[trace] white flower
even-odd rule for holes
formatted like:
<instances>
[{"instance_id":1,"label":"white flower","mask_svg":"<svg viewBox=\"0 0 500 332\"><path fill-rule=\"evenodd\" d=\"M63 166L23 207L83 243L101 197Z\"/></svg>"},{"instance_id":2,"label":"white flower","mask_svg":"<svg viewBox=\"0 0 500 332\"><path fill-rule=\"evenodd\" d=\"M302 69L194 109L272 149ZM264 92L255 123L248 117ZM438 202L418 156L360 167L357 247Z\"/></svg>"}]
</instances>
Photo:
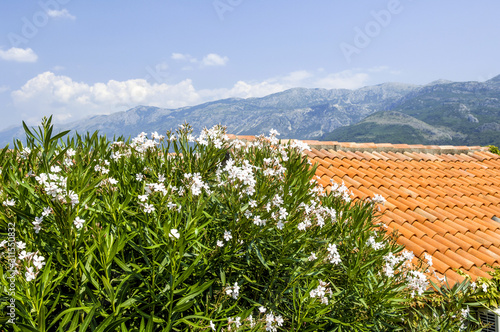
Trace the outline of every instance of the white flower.
<instances>
[{"instance_id":1,"label":"white flower","mask_svg":"<svg viewBox=\"0 0 500 332\"><path fill-rule=\"evenodd\" d=\"M142 181L144 179L144 175L140 173L136 174L136 180L138 181Z\"/></svg>"},{"instance_id":2,"label":"white flower","mask_svg":"<svg viewBox=\"0 0 500 332\"><path fill-rule=\"evenodd\" d=\"M372 235L368 240L368 245L372 247L374 250L378 250L384 248L384 243L382 242L376 242L374 237Z\"/></svg>"},{"instance_id":3,"label":"white flower","mask_svg":"<svg viewBox=\"0 0 500 332\"><path fill-rule=\"evenodd\" d=\"M217 241L217 246L219 247L223 247L224 246L224 242L220 240Z\"/></svg>"},{"instance_id":4,"label":"white flower","mask_svg":"<svg viewBox=\"0 0 500 332\"><path fill-rule=\"evenodd\" d=\"M411 261L414 257L414 255L412 251L404 250L403 251L401 254L404 259L409 262L411 262Z\"/></svg>"},{"instance_id":5,"label":"white flower","mask_svg":"<svg viewBox=\"0 0 500 332\"><path fill-rule=\"evenodd\" d=\"M211 321L210 322L210 327L214 332L216 330L215 327L214 323Z\"/></svg>"},{"instance_id":6,"label":"white flower","mask_svg":"<svg viewBox=\"0 0 500 332\"><path fill-rule=\"evenodd\" d=\"M171 202L167 202L167 206L170 210L177 207L177 206L176 204Z\"/></svg>"},{"instance_id":7,"label":"white flower","mask_svg":"<svg viewBox=\"0 0 500 332\"><path fill-rule=\"evenodd\" d=\"M200 173L196 173L192 174L191 173L187 173L183 175L189 182L188 186L191 190L191 192L193 196L197 196L201 194L203 188L205 188L205 190L209 190L209 185L202 181L202 179Z\"/></svg>"},{"instance_id":8,"label":"white flower","mask_svg":"<svg viewBox=\"0 0 500 332\"><path fill-rule=\"evenodd\" d=\"M33 264L37 269L41 269L46 263L44 262L45 258L43 256L39 256L35 254L33 258Z\"/></svg>"},{"instance_id":9,"label":"white flower","mask_svg":"<svg viewBox=\"0 0 500 332\"><path fill-rule=\"evenodd\" d=\"M61 168L60 167L56 165L57 166L52 166L50 167L50 171L53 173L57 173L61 171Z\"/></svg>"},{"instance_id":10,"label":"white flower","mask_svg":"<svg viewBox=\"0 0 500 332\"><path fill-rule=\"evenodd\" d=\"M311 151L311 149L308 144L301 141L295 140L293 140L291 144L291 147L298 150L301 153L305 150Z\"/></svg>"},{"instance_id":11,"label":"white flower","mask_svg":"<svg viewBox=\"0 0 500 332\"><path fill-rule=\"evenodd\" d=\"M166 178L165 177L163 174L159 174L158 177L158 182L164 182Z\"/></svg>"},{"instance_id":12,"label":"white flower","mask_svg":"<svg viewBox=\"0 0 500 332\"><path fill-rule=\"evenodd\" d=\"M21 154L25 157L26 157L31 153L31 149L27 147L25 147L21 152Z\"/></svg>"},{"instance_id":13,"label":"white flower","mask_svg":"<svg viewBox=\"0 0 500 332\"><path fill-rule=\"evenodd\" d=\"M66 151L66 156L69 157L71 157L75 155L76 153L76 151L74 149L70 148Z\"/></svg>"},{"instance_id":14,"label":"white flower","mask_svg":"<svg viewBox=\"0 0 500 332\"><path fill-rule=\"evenodd\" d=\"M170 238L174 238L178 239L180 236L180 235L177 229L172 229L170 232L169 236Z\"/></svg>"},{"instance_id":15,"label":"white flower","mask_svg":"<svg viewBox=\"0 0 500 332\"><path fill-rule=\"evenodd\" d=\"M114 185L118 183L118 181L117 180L113 178L109 178L108 180L110 184Z\"/></svg>"},{"instance_id":16,"label":"white flower","mask_svg":"<svg viewBox=\"0 0 500 332\"><path fill-rule=\"evenodd\" d=\"M144 212L147 213L152 213L150 212L155 211L155 207L151 204L146 203L145 205L144 203Z\"/></svg>"},{"instance_id":17,"label":"white flower","mask_svg":"<svg viewBox=\"0 0 500 332\"><path fill-rule=\"evenodd\" d=\"M32 222L34 227L35 232L38 233L41 229L41 224L43 220L43 216L41 217L35 217L35 221Z\"/></svg>"},{"instance_id":18,"label":"white flower","mask_svg":"<svg viewBox=\"0 0 500 332\"><path fill-rule=\"evenodd\" d=\"M81 219L80 217L76 217L73 222L76 228L78 229L82 228L85 221L86 220Z\"/></svg>"},{"instance_id":19,"label":"white flower","mask_svg":"<svg viewBox=\"0 0 500 332\"><path fill-rule=\"evenodd\" d=\"M15 204L15 200L13 199L9 200L5 200L3 203L4 206L14 206Z\"/></svg>"},{"instance_id":20,"label":"white flower","mask_svg":"<svg viewBox=\"0 0 500 332\"><path fill-rule=\"evenodd\" d=\"M262 220L260 216L255 216L253 221L255 225L260 226L265 226L266 224L266 220Z\"/></svg>"},{"instance_id":21,"label":"white flower","mask_svg":"<svg viewBox=\"0 0 500 332\"><path fill-rule=\"evenodd\" d=\"M279 218L283 220L286 220L287 217L289 213L288 213L284 207L280 207L280 209L279 214L280 214Z\"/></svg>"},{"instance_id":22,"label":"white flower","mask_svg":"<svg viewBox=\"0 0 500 332\"><path fill-rule=\"evenodd\" d=\"M280 134L277 130L273 129L271 129L270 132L270 136L279 136Z\"/></svg>"},{"instance_id":23,"label":"white flower","mask_svg":"<svg viewBox=\"0 0 500 332\"><path fill-rule=\"evenodd\" d=\"M312 252L310 256L308 258L309 261L313 261L317 259L317 255L316 257L315 253Z\"/></svg>"},{"instance_id":24,"label":"white flower","mask_svg":"<svg viewBox=\"0 0 500 332\"><path fill-rule=\"evenodd\" d=\"M421 295L424 293L427 288L428 284L427 278L424 273L417 271L409 271L406 277L408 284L408 288L413 289L412 296L414 291L417 291L418 294Z\"/></svg>"},{"instance_id":25,"label":"white flower","mask_svg":"<svg viewBox=\"0 0 500 332\"><path fill-rule=\"evenodd\" d=\"M334 244L329 244L327 250L329 254L328 253L327 260L331 263L336 265L340 263L341 263L341 259L337 249L337 246Z\"/></svg>"},{"instance_id":26,"label":"white flower","mask_svg":"<svg viewBox=\"0 0 500 332\"><path fill-rule=\"evenodd\" d=\"M29 267L28 269L27 267L27 272L25 272L25 277L27 282L29 282L35 279L36 277L36 275L33 270L33 267Z\"/></svg>"},{"instance_id":27,"label":"white flower","mask_svg":"<svg viewBox=\"0 0 500 332\"><path fill-rule=\"evenodd\" d=\"M275 320L278 326L282 326L284 322L284 320L282 316L281 315L279 316L275 316Z\"/></svg>"},{"instance_id":28,"label":"white flower","mask_svg":"<svg viewBox=\"0 0 500 332\"><path fill-rule=\"evenodd\" d=\"M279 206L284 203L283 198L278 194L276 194L273 199L273 205L278 206Z\"/></svg>"},{"instance_id":29,"label":"white flower","mask_svg":"<svg viewBox=\"0 0 500 332\"><path fill-rule=\"evenodd\" d=\"M148 195L138 195L138 199L142 202L143 202L147 201L148 197Z\"/></svg>"},{"instance_id":30,"label":"white flower","mask_svg":"<svg viewBox=\"0 0 500 332\"><path fill-rule=\"evenodd\" d=\"M43 217L45 217L49 215L52 211L50 207L46 207L43 209L42 216Z\"/></svg>"},{"instance_id":31,"label":"white flower","mask_svg":"<svg viewBox=\"0 0 500 332\"><path fill-rule=\"evenodd\" d=\"M236 329L238 329L241 325L241 317L237 317L233 319L234 318L230 317L228 318L228 322L229 326L231 324L235 324ZM230 330L230 327L227 329Z\"/></svg>"},{"instance_id":32,"label":"white flower","mask_svg":"<svg viewBox=\"0 0 500 332\"><path fill-rule=\"evenodd\" d=\"M428 255L430 254L424 253L424 257L427 261L427 263L429 267L433 265L432 256Z\"/></svg>"},{"instance_id":33,"label":"white flower","mask_svg":"<svg viewBox=\"0 0 500 332\"><path fill-rule=\"evenodd\" d=\"M284 228L284 224L281 220L277 223L276 227L281 230Z\"/></svg>"},{"instance_id":34,"label":"white flower","mask_svg":"<svg viewBox=\"0 0 500 332\"><path fill-rule=\"evenodd\" d=\"M27 252L24 250L22 250L18 257L21 260L23 260L27 258L32 254L31 252Z\"/></svg>"},{"instance_id":35,"label":"white flower","mask_svg":"<svg viewBox=\"0 0 500 332\"><path fill-rule=\"evenodd\" d=\"M332 295L332 291L331 290L328 286L329 286L329 284L320 280L319 279L319 284L317 288L310 291L310 297L315 298L319 298L322 304L326 304L326 306L329 302L327 295Z\"/></svg>"},{"instance_id":36,"label":"white flower","mask_svg":"<svg viewBox=\"0 0 500 332\"><path fill-rule=\"evenodd\" d=\"M234 282L236 283L232 286L229 286L226 290L226 294L229 295L231 295L233 299L237 299L239 295L240 286L239 288L238 283L239 282Z\"/></svg>"},{"instance_id":37,"label":"white flower","mask_svg":"<svg viewBox=\"0 0 500 332\"><path fill-rule=\"evenodd\" d=\"M373 203L385 205L386 200L382 195L378 194L374 194L373 198L371 199Z\"/></svg>"},{"instance_id":38,"label":"white flower","mask_svg":"<svg viewBox=\"0 0 500 332\"><path fill-rule=\"evenodd\" d=\"M18 249L22 249L21 250L26 248L26 244L24 242L20 241L19 240L16 244Z\"/></svg>"},{"instance_id":39,"label":"white flower","mask_svg":"<svg viewBox=\"0 0 500 332\"><path fill-rule=\"evenodd\" d=\"M39 175L41 176L36 176L35 178L39 184L44 184L46 181L47 183L48 177L46 173L42 173L42 174Z\"/></svg>"},{"instance_id":40,"label":"white flower","mask_svg":"<svg viewBox=\"0 0 500 332\"><path fill-rule=\"evenodd\" d=\"M461 309L461 315L463 319L466 319L468 317L470 310L468 305L467 308L463 309Z\"/></svg>"},{"instance_id":41,"label":"white flower","mask_svg":"<svg viewBox=\"0 0 500 332\"><path fill-rule=\"evenodd\" d=\"M79 198L77 194L72 191L71 190L68 194L69 199L70 198L72 206L74 207L75 205L79 203Z\"/></svg>"},{"instance_id":42,"label":"white flower","mask_svg":"<svg viewBox=\"0 0 500 332\"><path fill-rule=\"evenodd\" d=\"M486 293L488 289L488 286L485 282L484 284L483 282L482 287L483 292L485 292Z\"/></svg>"},{"instance_id":43,"label":"white flower","mask_svg":"<svg viewBox=\"0 0 500 332\"><path fill-rule=\"evenodd\" d=\"M232 237L232 236L230 231L225 231L224 235L224 239L227 241L228 241L233 238Z\"/></svg>"}]
</instances>

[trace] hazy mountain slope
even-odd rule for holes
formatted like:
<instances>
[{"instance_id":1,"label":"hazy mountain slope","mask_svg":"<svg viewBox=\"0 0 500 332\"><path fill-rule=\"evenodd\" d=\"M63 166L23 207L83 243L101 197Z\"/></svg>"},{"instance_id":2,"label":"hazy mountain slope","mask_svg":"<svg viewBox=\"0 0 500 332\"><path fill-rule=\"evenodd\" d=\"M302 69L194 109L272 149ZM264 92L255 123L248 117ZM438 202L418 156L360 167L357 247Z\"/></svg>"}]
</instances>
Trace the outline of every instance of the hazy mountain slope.
<instances>
[{"instance_id":1,"label":"hazy mountain slope","mask_svg":"<svg viewBox=\"0 0 500 332\"><path fill-rule=\"evenodd\" d=\"M456 133L445 127L439 127L430 125L411 116L397 111L382 111L369 116L360 122L354 125L339 128L323 137L325 140L342 141L371 142L384 142L414 144L420 144L423 142L442 142L439 144L451 144L452 140L463 139L463 135Z\"/></svg>"},{"instance_id":2,"label":"hazy mountain slope","mask_svg":"<svg viewBox=\"0 0 500 332\"><path fill-rule=\"evenodd\" d=\"M338 89L333 90L296 88L259 98L239 99L225 99L194 106L171 110L145 106L139 106L127 111L108 115L96 116L80 121L68 124L62 128L80 132L80 133L98 130L109 137L116 135L134 136L143 131L147 132L156 131L163 133L170 129L174 129L180 124L187 122L192 125L196 134L204 127L210 127L219 123L227 126L230 133L239 134L254 134L267 133L272 127L281 133L283 138L300 138L304 139L318 137L339 127L352 124L381 109L388 109L401 98L419 87L414 85L389 83L354 90ZM12 132L0 132L0 143L5 144L12 140Z\"/></svg>"},{"instance_id":3,"label":"hazy mountain slope","mask_svg":"<svg viewBox=\"0 0 500 332\"><path fill-rule=\"evenodd\" d=\"M338 89L316 89L296 88L259 98L218 100L194 106L175 109L165 109L147 106L139 106L129 110L108 115L96 116L76 122L57 127L58 130L69 129L83 133L98 130L109 137L115 135L134 136L143 131L164 133L185 122L192 125L197 135L202 128L220 124L227 125L229 133L254 135L267 132L272 128L277 129L283 138L295 138L308 139L317 138L342 141L438 144L473 145L500 144L500 75L486 82L453 82L440 80L421 86L398 83L389 83L365 87L356 90ZM0 132L0 147L11 142L13 137L21 137L22 128L13 128Z\"/></svg>"},{"instance_id":4,"label":"hazy mountain slope","mask_svg":"<svg viewBox=\"0 0 500 332\"><path fill-rule=\"evenodd\" d=\"M476 82L437 82L437 84L428 85L412 91L395 103L391 110L398 113L383 112L379 111L357 124L337 129L330 133L323 136L324 140L334 140L364 142L415 143L428 144L477 145L500 144L500 75L490 80L482 83Z\"/></svg>"}]
</instances>

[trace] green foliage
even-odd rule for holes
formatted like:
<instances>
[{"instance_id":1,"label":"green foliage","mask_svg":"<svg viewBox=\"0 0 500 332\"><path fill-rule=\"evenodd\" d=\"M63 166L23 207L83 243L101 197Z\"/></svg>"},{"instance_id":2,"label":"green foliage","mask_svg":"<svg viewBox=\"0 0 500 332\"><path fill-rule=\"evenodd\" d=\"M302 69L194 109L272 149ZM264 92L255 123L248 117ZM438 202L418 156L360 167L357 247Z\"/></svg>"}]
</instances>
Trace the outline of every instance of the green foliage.
<instances>
[{"instance_id":1,"label":"green foliage","mask_svg":"<svg viewBox=\"0 0 500 332\"><path fill-rule=\"evenodd\" d=\"M5 312L14 298L16 324L11 326L14 331L163 331L213 330L362 331L420 330L420 319L412 309L429 283L422 272L427 266L410 264L413 256L388 236L376 219L376 200L351 202L344 186L335 186L328 195L313 179L315 170L301 152L305 147L297 142L280 143L273 132L269 137L260 136L253 142L229 141L222 126L205 131L195 140L188 125L163 137L154 132L149 140L144 133L130 141L119 140L112 144L95 133L63 140L64 132L53 137L50 117L44 120L41 128L29 129L26 125L27 147L16 141L14 149L1 151L0 202L1 263L0 268L0 305ZM470 317L445 321L448 327L456 328ZM449 314L458 314L465 303L459 302ZM433 314L423 311L424 322ZM444 324L438 315L434 325ZM10 324L6 315L0 323ZM9 248L16 248L14 257L10 254ZM462 296L458 290L452 298Z\"/></svg>"},{"instance_id":2,"label":"green foliage","mask_svg":"<svg viewBox=\"0 0 500 332\"><path fill-rule=\"evenodd\" d=\"M409 311L408 320L408 327L414 331L463 331L467 329L474 331L481 331L482 327L480 323L474 315L478 314L471 309L481 307L482 303L473 301L475 290L468 281L453 285L452 287L446 282L442 285L438 285L431 282L433 289L428 292L425 297L421 298L414 302Z\"/></svg>"},{"instance_id":3,"label":"green foliage","mask_svg":"<svg viewBox=\"0 0 500 332\"><path fill-rule=\"evenodd\" d=\"M500 155L500 151L498 147L493 145L489 145L488 147L490 152Z\"/></svg>"}]
</instances>

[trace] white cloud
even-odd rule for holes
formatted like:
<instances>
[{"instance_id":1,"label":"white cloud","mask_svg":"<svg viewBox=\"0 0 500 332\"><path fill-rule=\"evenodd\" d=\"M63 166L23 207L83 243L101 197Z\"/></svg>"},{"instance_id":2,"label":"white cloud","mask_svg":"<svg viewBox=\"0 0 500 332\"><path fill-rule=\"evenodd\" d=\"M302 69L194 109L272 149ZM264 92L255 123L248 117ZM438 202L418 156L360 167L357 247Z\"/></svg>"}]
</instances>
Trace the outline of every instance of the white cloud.
<instances>
[{"instance_id":1,"label":"white cloud","mask_svg":"<svg viewBox=\"0 0 500 332\"><path fill-rule=\"evenodd\" d=\"M3 93L10 90L10 87L6 85L1 85L0 88L0 93Z\"/></svg>"},{"instance_id":2,"label":"white cloud","mask_svg":"<svg viewBox=\"0 0 500 332\"><path fill-rule=\"evenodd\" d=\"M57 75L52 72L44 72L29 80L19 89L11 92L11 97L16 111L28 122L37 122L45 115L54 114L54 119L60 122L68 120L75 120L88 116L99 114L108 114L129 109L138 105L147 105L168 108L176 108L219 99L235 97L243 98L260 97L295 87L326 88L343 88L352 89L364 86L369 78L368 74L359 70L346 71L329 74L319 70L315 72L302 70L292 72L286 75L261 81L238 81L232 87L209 89L196 89L190 79L186 79L175 84L157 83L150 83L144 79L134 79L123 81L110 80L106 83L89 84L82 82L77 82L67 76Z\"/></svg>"},{"instance_id":3,"label":"white cloud","mask_svg":"<svg viewBox=\"0 0 500 332\"><path fill-rule=\"evenodd\" d=\"M66 67L57 65L53 67L52 70L55 71L61 71L65 69L65 68Z\"/></svg>"},{"instance_id":4,"label":"white cloud","mask_svg":"<svg viewBox=\"0 0 500 332\"><path fill-rule=\"evenodd\" d=\"M172 53L171 58L174 60L185 60L187 55L179 53Z\"/></svg>"},{"instance_id":5,"label":"white cloud","mask_svg":"<svg viewBox=\"0 0 500 332\"><path fill-rule=\"evenodd\" d=\"M330 74L322 78L319 78L316 82L317 86L328 89L354 89L359 88L365 85L369 78L369 74L362 72L356 72L349 70L347 70L342 72Z\"/></svg>"},{"instance_id":6,"label":"white cloud","mask_svg":"<svg viewBox=\"0 0 500 332\"><path fill-rule=\"evenodd\" d=\"M1 50L0 51L0 59L8 61L25 62L36 62L38 58L38 57L35 53L31 48L24 49L15 47L13 47L5 51Z\"/></svg>"},{"instance_id":7,"label":"white cloud","mask_svg":"<svg viewBox=\"0 0 500 332\"><path fill-rule=\"evenodd\" d=\"M131 108L140 104L173 108L196 104L202 100L189 79L185 80L173 85L155 83L151 84L143 79L136 79L124 81L111 80L106 83L98 83L91 85L81 82L75 82L69 77L48 72L44 72L26 82L20 89L10 92L15 107L23 114L23 118L29 121L38 121L43 115L54 114L54 119L61 121L73 119L75 120L83 117L98 114L107 114Z\"/></svg>"},{"instance_id":8,"label":"white cloud","mask_svg":"<svg viewBox=\"0 0 500 332\"><path fill-rule=\"evenodd\" d=\"M68 19L75 20L76 18L74 15L70 14L68 10L67 9L64 9L60 10L48 10L47 13L49 17L56 18Z\"/></svg>"},{"instance_id":9,"label":"white cloud","mask_svg":"<svg viewBox=\"0 0 500 332\"><path fill-rule=\"evenodd\" d=\"M171 59L178 61L182 61L191 63L196 64L201 67L218 66L225 66L230 59L226 56L221 56L215 53L211 53L206 55L200 60L188 54L176 53L171 54ZM192 69L192 67L184 67L187 69Z\"/></svg>"},{"instance_id":10,"label":"white cloud","mask_svg":"<svg viewBox=\"0 0 500 332\"><path fill-rule=\"evenodd\" d=\"M201 64L203 66L225 66L229 59L227 56L221 56L217 54L213 53L211 53L207 55L202 59Z\"/></svg>"},{"instance_id":11,"label":"white cloud","mask_svg":"<svg viewBox=\"0 0 500 332\"><path fill-rule=\"evenodd\" d=\"M188 54L176 53L172 53L171 59L178 61L185 61L193 63L197 63L198 61L197 59L192 56Z\"/></svg>"}]
</instances>

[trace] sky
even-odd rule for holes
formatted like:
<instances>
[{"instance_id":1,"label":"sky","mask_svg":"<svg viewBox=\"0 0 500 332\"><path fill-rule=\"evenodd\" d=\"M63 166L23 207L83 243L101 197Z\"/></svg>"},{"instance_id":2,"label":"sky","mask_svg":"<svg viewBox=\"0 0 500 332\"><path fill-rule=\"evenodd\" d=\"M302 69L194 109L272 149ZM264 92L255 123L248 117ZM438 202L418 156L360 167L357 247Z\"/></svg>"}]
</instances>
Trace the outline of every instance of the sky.
<instances>
[{"instance_id":1,"label":"sky","mask_svg":"<svg viewBox=\"0 0 500 332\"><path fill-rule=\"evenodd\" d=\"M399 82L423 85L438 79L457 81L484 81L500 74L500 19L500 0L357 0L142 0L3 0L0 6L0 130L20 125L22 120L30 124L38 124L43 116L53 115L55 122L73 122L89 116L123 111L139 105L177 108L230 97L259 97L297 87L336 89L340 88L351 89L388 82Z\"/></svg>"}]
</instances>

